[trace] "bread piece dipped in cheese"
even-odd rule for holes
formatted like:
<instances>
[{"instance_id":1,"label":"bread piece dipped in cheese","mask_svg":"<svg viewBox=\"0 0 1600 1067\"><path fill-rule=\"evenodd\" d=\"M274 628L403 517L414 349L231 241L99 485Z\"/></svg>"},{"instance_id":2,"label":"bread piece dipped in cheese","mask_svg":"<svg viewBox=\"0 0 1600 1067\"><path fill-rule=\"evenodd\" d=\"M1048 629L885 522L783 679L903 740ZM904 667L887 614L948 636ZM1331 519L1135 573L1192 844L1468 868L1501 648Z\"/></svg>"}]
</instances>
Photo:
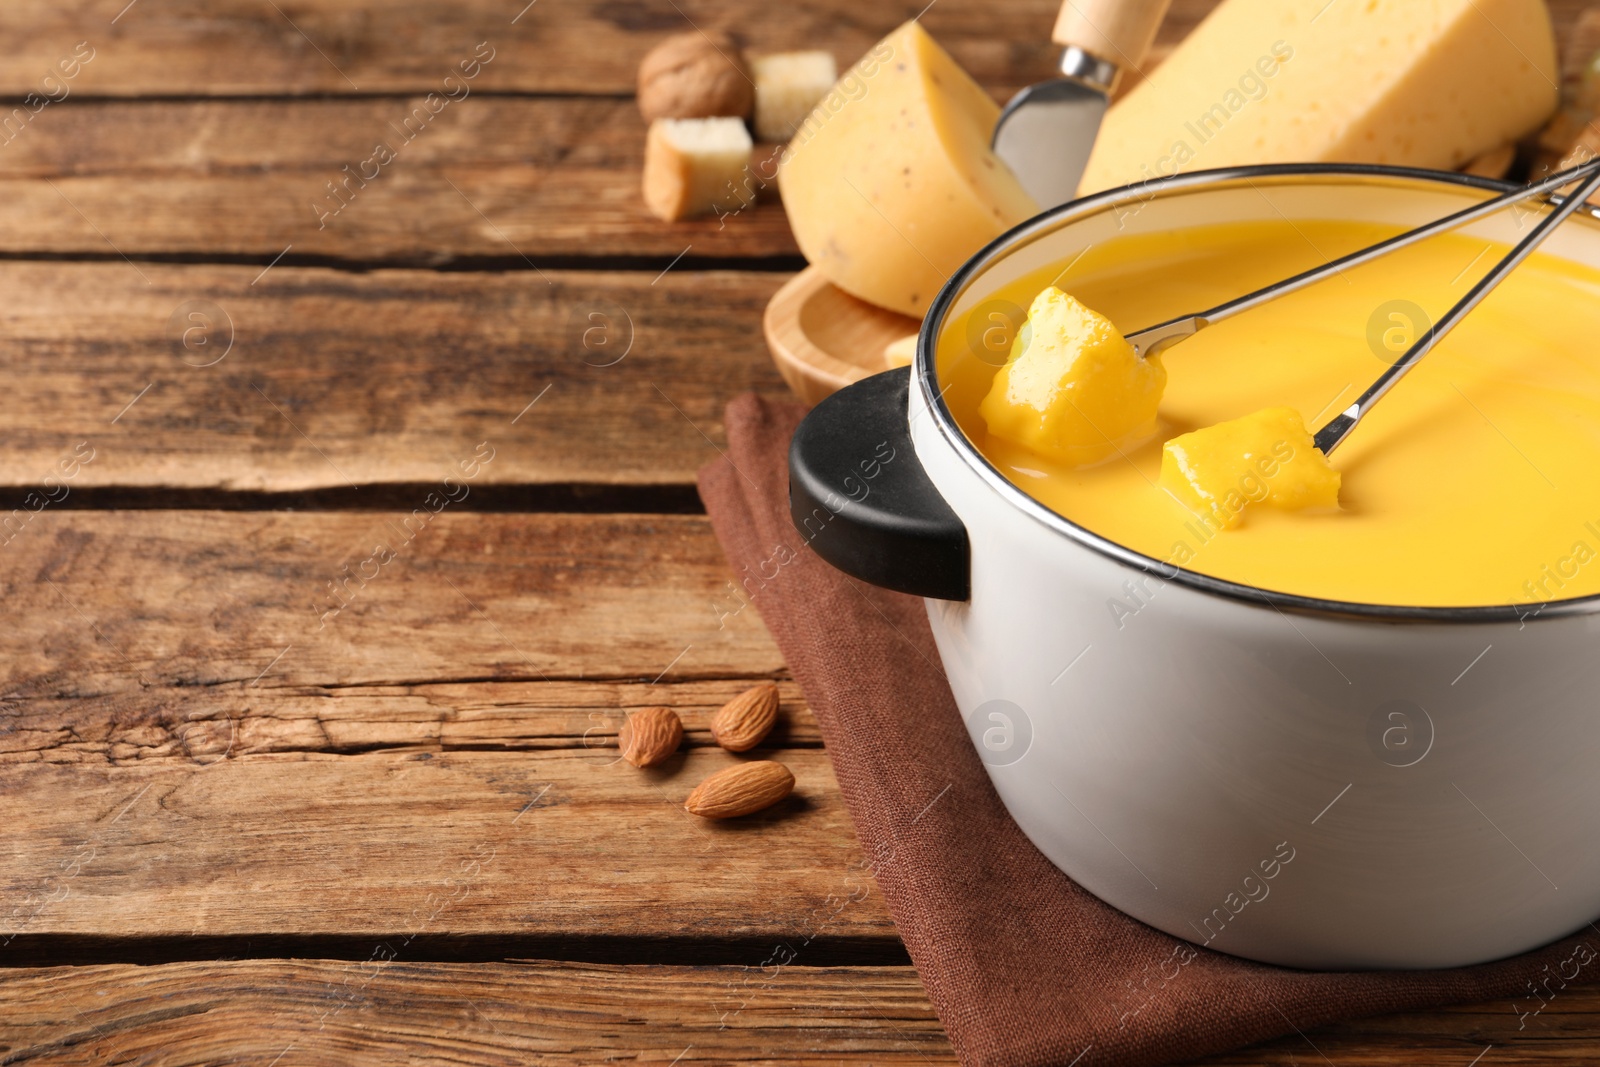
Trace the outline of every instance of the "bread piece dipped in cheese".
<instances>
[{"instance_id":1,"label":"bread piece dipped in cheese","mask_svg":"<svg viewBox=\"0 0 1600 1067\"><path fill-rule=\"evenodd\" d=\"M1081 194L1205 168L1280 162L1355 162L1451 169L1539 128L1557 105L1559 77L1552 26L1543 0L1303 0L1224 0L1153 73L1108 111L1080 187Z\"/></svg>"},{"instance_id":2,"label":"bread piece dipped in cheese","mask_svg":"<svg viewBox=\"0 0 1600 1067\"><path fill-rule=\"evenodd\" d=\"M1158 356L1143 360L1110 321L1053 285L1042 290L1031 303L1026 321L1013 342L1010 358L999 370L979 408L991 436L1023 448L1051 462L1069 467L1098 463L1153 432L1167 376Z\"/></svg>"},{"instance_id":3,"label":"bread piece dipped in cheese","mask_svg":"<svg viewBox=\"0 0 1600 1067\"><path fill-rule=\"evenodd\" d=\"M1316 445L1299 412L1289 407L1274 407L1175 437L1165 443L1160 474L1161 485L1191 511L1226 529L1238 526L1248 505L1257 504L1285 510L1337 509L1341 478Z\"/></svg>"}]
</instances>

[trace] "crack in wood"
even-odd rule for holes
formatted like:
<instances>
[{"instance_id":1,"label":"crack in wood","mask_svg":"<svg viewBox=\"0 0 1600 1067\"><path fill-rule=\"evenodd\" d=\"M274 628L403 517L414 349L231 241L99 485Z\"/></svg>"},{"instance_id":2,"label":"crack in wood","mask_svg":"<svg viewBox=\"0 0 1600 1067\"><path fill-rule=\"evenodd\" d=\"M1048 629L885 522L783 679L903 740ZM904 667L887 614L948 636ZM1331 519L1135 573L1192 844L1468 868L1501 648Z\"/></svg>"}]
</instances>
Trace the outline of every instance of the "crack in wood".
<instances>
[{"instance_id":1,"label":"crack in wood","mask_svg":"<svg viewBox=\"0 0 1600 1067\"><path fill-rule=\"evenodd\" d=\"M653 275L674 264L683 274L692 271L731 271L791 274L807 266L804 257L790 253L758 253L750 255L694 256L607 254L601 255L541 254L536 265L517 255L452 254L442 259L438 253L399 253L354 257L325 254L285 254L273 266L297 268L319 268L351 274L364 274L386 270L403 269L448 273L521 274L555 270L577 272L623 272ZM125 255L88 250L54 252L0 249L0 262L113 264L135 263L198 266L262 266L262 256L254 253L207 252L162 252L130 248Z\"/></svg>"},{"instance_id":2,"label":"crack in wood","mask_svg":"<svg viewBox=\"0 0 1600 1067\"><path fill-rule=\"evenodd\" d=\"M0 975L12 968L130 964L145 966L186 962L260 960L290 958L366 961L372 959L375 947L398 943L409 937L403 959L410 963L468 963L552 961L601 964L756 967L769 957L782 935L758 937L724 936L656 937L581 935L560 938L510 935L410 935L399 931L372 935L286 935L273 933L192 937L86 936L58 934L18 934L0 954ZM804 967L907 966L911 961L898 935L831 935L814 939L806 945Z\"/></svg>"}]
</instances>

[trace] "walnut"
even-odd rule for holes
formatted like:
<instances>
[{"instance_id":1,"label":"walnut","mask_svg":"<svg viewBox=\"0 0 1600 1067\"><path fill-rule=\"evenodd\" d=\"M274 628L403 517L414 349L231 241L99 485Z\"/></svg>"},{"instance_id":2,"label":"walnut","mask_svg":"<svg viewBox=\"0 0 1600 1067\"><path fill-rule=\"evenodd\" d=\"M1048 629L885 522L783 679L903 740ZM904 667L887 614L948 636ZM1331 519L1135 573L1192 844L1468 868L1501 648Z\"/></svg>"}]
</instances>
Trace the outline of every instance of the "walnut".
<instances>
[{"instance_id":1,"label":"walnut","mask_svg":"<svg viewBox=\"0 0 1600 1067\"><path fill-rule=\"evenodd\" d=\"M661 118L748 117L753 107L753 83L738 45L725 34L692 32L675 35L662 41L645 56L638 69L638 104L646 122Z\"/></svg>"}]
</instances>

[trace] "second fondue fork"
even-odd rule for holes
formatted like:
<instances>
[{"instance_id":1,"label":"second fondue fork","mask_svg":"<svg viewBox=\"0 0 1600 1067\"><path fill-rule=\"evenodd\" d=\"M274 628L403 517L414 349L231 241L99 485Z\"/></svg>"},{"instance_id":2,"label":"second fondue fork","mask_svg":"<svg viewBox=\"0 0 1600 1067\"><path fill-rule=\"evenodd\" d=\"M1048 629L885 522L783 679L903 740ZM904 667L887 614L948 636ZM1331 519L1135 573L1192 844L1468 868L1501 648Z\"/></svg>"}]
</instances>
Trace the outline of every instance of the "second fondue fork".
<instances>
[{"instance_id":1,"label":"second fondue fork","mask_svg":"<svg viewBox=\"0 0 1600 1067\"><path fill-rule=\"evenodd\" d=\"M1199 313L1180 316L1125 336L1141 358L1148 358L1189 337L1209 325L1297 291L1345 269L1366 263L1441 233L1448 232L1520 202L1552 192L1575 181L1600 174L1600 157L1534 183L1453 213L1272 284ZM1588 195L1571 194L1556 213L1564 220ZM1491 271L1492 285L1500 278Z\"/></svg>"},{"instance_id":2,"label":"second fondue fork","mask_svg":"<svg viewBox=\"0 0 1600 1067\"><path fill-rule=\"evenodd\" d=\"M1344 441L1371 407L1384 395L1490 292L1517 266L1533 252L1558 225L1586 203L1589 197L1600 189L1600 160L1587 164L1593 171L1587 179L1523 238L1442 317L1439 322L1433 325L1351 405L1324 425L1314 436L1314 445L1326 455Z\"/></svg>"}]
</instances>

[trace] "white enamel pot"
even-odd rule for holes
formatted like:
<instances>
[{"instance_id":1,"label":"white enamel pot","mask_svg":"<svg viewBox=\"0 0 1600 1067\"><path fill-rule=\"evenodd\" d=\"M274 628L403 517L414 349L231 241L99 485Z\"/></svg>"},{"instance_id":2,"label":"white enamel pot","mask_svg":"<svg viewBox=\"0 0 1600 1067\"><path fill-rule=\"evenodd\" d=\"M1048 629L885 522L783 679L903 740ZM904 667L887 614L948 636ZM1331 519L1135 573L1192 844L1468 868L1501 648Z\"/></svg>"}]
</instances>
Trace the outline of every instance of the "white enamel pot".
<instances>
[{"instance_id":1,"label":"white enamel pot","mask_svg":"<svg viewBox=\"0 0 1600 1067\"><path fill-rule=\"evenodd\" d=\"M1533 948L1584 927L1600 910L1600 598L1457 609L1375 606L1272 593L1182 570L1105 540L1044 507L1012 484L967 440L940 396L939 332L1006 283L1112 237L1237 220L1337 218L1412 226L1506 190L1506 185L1450 174L1367 167L1297 166L1209 172L1147 183L1063 205L1005 234L970 260L941 292L924 323L915 367L867 379L823 402L803 423L791 449L791 510L802 535L834 566L883 586L922 595L956 702L1002 801L1031 842L1079 884L1116 908L1180 939L1246 958L1305 968L1434 968L1484 962ZM1600 225L1582 213L1550 237L1545 252L1600 267ZM1510 212L1464 231L1509 241L1518 224Z\"/></svg>"}]
</instances>

